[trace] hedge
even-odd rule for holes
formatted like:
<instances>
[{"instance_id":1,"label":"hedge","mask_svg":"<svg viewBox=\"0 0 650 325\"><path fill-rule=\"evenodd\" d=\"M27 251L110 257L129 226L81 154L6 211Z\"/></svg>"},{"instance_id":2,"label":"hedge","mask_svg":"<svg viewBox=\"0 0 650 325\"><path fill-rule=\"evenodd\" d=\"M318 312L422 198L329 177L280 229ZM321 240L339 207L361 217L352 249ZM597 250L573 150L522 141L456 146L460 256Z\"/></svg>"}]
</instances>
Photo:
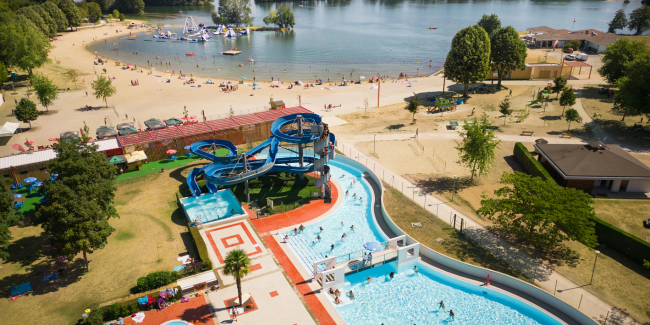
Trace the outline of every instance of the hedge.
<instances>
[{"instance_id":1,"label":"hedge","mask_svg":"<svg viewBox=\"0 0 650 325\"><path fill-rule=\"evenodd\" d=\"M175 281L181 277L179 272L173 271L158 271L150 273L146 276L141 277L137 279L137 288L138 292L143 292L151 290L165 286Z\"/></svg>"},{"instance_id":2,"label":"hedge","mask_svg":"<svg viewBox=\"0 0 650 325\"><path fill-rule=\"evenodd\" d=\"M518 161L524 168L527 173L533 176L541 177L544 180L553 180L552 176L548 173L541 163L534 158L525 146L521 143L517 142L514 147L513 153Z\"/></svg>"},{"instance_id":3,"label":"hedge","mask_svg":"<svg viewBox=\"0 0 650 325\"><path fill-rule=\"evenodd\" d=\"M204 269L208 268L212 270L212 265L209 256L207 247L204 241L197 228L192 226L187 225L189 230L195 243L199 257L204 263Z\"/></svg>"},{"instance_id":4,"label":"hedge","mask_svg":"<svg viewBox=\"0 0 650 325\"><path fill-rule=\"evenodd\" d=\"M81 324L87 324L98 325L103 324L108 321L114 320L120 317L124 317L129 316L141 310L141 307L139 306L137 300L140 297L107 306L102 307L92 311L86 321ZM176 286L178 293L173 297L166 299L167 304L179 301L182 296L181 286ZM155 292L151 294L154 298L157 303L159 296L159 292Z\"/></svg>"},{"instance_id":5,"label":"hedge","mask_svg":"<svg viewBox=\"0 0 650 325\"><path fill-rule=\"evenodd\" d=\"M598 218L593 218L595 225L595 232L598 238L599 244L604 244L622 254L643 265L644 260L650 260L650 243L647 242L608 223Z\"/></svg>"}]
</instances>

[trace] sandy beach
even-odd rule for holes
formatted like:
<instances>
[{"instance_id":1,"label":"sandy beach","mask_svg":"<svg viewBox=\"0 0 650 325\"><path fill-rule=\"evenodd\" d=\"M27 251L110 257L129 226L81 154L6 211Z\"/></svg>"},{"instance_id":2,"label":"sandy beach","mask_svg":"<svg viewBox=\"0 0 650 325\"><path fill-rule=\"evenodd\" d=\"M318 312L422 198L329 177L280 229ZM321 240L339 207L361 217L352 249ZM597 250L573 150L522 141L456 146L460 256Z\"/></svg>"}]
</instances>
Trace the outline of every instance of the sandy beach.
<instances>
[{"instance_id":1,"label":"sandy beach","mask_svg":"<svg viewBox=\"0 0 650 325\"><path fill-rule=\"evenodd\" d=\"M58 137L61 132L79 130L85 122L94 134L94 130L105 123L113 126L123 122L136 120L136 127L149 118L160 118L181 117L184 106L193 115L201 116L203 110L207 119L226 117L232 108L236 115L268 110L270 98L284 101L288 107L301 105L319 114L328 115L337 115L364 109L364 99L368 98L369 108L377 107L377 89L371 89L372 84L366 82L340 87L329 87L327 83L307 89L299 86L287 90L289 83L279 84L280 88L272 88L270 83L259 83L260 88L253 90L251 80L239 85L239 90L225 94L218 85L222 80L210 78L215 84L204 84L208 78L195 77L196 83L192 85L183 85L184 80L178 80L178 73L174 76L158 69L149 74L150 70L138 66L142 73L130 70L123 70L112 60L103 65L93 65L96 55L86 50L83 45L131 32L123 23L113 23L106 26L65 33L53 42L54 47L49 55L54 65L63 72L69 68L79 69L84 74L77 83L77 89L59 92L59 97L49 109L50 113L41 115L37 120L32 122L32 129L14 136L0 147L0 155L7 155L18 152L10 147L14 143L23 143L27 139L35 141L35 146L51 144L47 138ZM403 81L381 83L380 106L402 102L415 92L440 91L443 81L441 77L414 78L411 85ZM91 83L97 74L111 77L117 90L116 94L108 100L108 109L101 99L95 99L92 94ZM15 107L14 99L23 96L26 89L20 89L15 96L10 90L5 92L5 102L0 108L7 121L17 121L10 111ZM331 112L326 112L324 107L327 103L338 106ZM139 80L139 86L131 86L131 80ZM90 111L84 110L87 105L99 109ZM29 124L21 122L21 127L28 128ZM137 29L132 33L141 33L144 29ZM38 110L46 110L39 103ZM171 83L164 82L169 78Z\"/></svg>"}]
</instances>

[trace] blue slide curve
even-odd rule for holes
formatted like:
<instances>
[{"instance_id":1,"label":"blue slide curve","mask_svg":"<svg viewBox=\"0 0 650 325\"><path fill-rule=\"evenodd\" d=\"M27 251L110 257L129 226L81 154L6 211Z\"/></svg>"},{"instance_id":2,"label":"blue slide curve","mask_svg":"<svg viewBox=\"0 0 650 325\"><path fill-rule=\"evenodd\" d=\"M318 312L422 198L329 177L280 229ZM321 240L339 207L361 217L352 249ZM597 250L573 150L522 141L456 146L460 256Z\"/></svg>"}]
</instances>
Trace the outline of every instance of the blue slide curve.
<instances>
[{"instance_id":1,"label":"blue slide curve","mask_svg":"<svg viewBox=\"0 0 650 325\"><path fill-rule=\"evenodd\" d=\"M269 148L266 159L250 159L246 161L248 171L244 172L244 163L241 156L237 156L237 148L231 142L224 140L203 140L191 144L190 149L194 154L214 162L201 168L194 168L187 177L187 182L195 198L201 194L201 190L196 181L197 176L202 175L206 181L206 186L211 193L216 193L218 185L232 185L256 178L269 172L275 172L308 173L314 170L314 157L303 157L303 161L308 165L301 167L295 165L299 163L299 157L278 158L277 155L281 142L296 144L308 144L318 140L318 135L311 135L310 129L303 129L303 136L298 136L297 130L280 131L285 125L294 123L298 114L281 117L272 123L271 130L272 136L268 139L247 152L247 156L251 157ZM315 114L301 114L304 120L317 124L321 124L321 118ZM218 148L225 148L229 150L229 154L222 156L216 156L214 151ZM330 133L330 141L335 144L335 136ZM212 150L212 154L205 150Z\"/></svg>"}]
</instances>

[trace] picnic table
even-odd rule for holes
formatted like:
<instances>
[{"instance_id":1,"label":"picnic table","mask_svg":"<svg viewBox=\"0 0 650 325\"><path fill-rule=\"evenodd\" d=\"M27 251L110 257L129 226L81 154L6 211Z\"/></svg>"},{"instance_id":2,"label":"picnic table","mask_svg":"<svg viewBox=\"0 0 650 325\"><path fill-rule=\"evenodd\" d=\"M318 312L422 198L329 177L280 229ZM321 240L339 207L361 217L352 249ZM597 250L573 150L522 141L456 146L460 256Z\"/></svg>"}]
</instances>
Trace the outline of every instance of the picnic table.
<instances>
[{"instance_id":1,"label":"picnic table","mask_svg":"<svg viewBox=\"0 0 650 325\"><path fill-rule=\"evenodd\" d=\"M459 125L457 121L449 121L450 128L454 130L457 129L455 128L459 126Z\"/></svg>"}]
</instances>

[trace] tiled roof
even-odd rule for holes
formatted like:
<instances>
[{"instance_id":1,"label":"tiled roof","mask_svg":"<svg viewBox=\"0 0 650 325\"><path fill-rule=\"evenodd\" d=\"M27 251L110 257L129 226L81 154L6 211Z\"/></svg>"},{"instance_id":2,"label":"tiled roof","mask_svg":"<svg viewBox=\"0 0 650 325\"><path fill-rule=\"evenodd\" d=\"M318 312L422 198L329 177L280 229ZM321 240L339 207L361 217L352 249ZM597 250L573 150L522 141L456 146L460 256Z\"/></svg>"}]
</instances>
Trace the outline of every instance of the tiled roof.
<instances>
[{"instance_id":1,"label":"tiled roof","mask_svg":"<svg viewBox=\"0 0 650 325\"><path fill-rule=\"evenodd\" d=\"M248 115L233 116L232 119L233 120L237 123L242 126L247 125L259 123L264 121L263 119L254 114L246 114Z\"/></svg>"},{"instance_id":2,"label":"tiled roof","mask_svg":"<svg viewBox=\"0 0 650 325\"><path fill-rule=\"evenodd\" d=\"M199 122L201 123L193 124L181 125L177 126L186 136L200 134L205 133L213 131L212 130L208 124L204 122Z\"/></svg>"},{"instance_id":3,"label":"tiled roof","mask_svg":"<svg viewBox=\"0 0 650 325\"><path fill-rule=\"evenodd\" d=\"M230 118L225 118L223 119L213 120L205 122L215 131L222 130L233 128L239 126L239 124Z\"/></svg>"},{"instance_id":4,"label":"tiled roof","mask_svg":"<svg viewBox=\"0 0 650 325\"><path fill-rule=\"evenodd\" d=\"M277 110L273 110L256 113L254 114L257 116L261 119L267 121L271 121L286 115L284 112L285 109L275 109Z\"/></svg>"},{"instance_id":5,"label":"tiled roof","mask_svg":"<svg viewBox=\"0 0 650 325\"><path fill-rule=\"evenodd\" d=\"M173 138L183 137L184 135L177 127L174 126L149 132L154 139L158 141Z\"/></svg>"},{"instance_id":6,"label":"tiled roof","mask_svg":"<svg viewBox=\"0 0 650 325\"><path fill-rule=\"evenodd\" d=\"M123 147L126 146L139 144L144 143L148 143L154 141L153 137L148 133L150 132L137 132L139 133L127 134L129 135L118 136L118 139L120 143Z\"/></svg>"}]
</instances>

